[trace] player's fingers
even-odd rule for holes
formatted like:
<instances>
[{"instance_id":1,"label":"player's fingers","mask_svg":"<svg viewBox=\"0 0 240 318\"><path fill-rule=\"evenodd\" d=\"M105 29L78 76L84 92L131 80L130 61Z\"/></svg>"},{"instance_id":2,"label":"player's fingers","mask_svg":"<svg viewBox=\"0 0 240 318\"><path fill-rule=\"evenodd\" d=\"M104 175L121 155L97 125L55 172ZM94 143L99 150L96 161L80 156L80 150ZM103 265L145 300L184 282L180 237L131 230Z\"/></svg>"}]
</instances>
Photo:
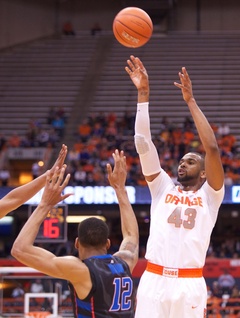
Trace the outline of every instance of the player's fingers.
<instances>
[{"instance_id":1,"label":"player's fingers","mask_svg":"<svg viewBox=\"0 0 240 318\"><path fill-rule=\"evenodd\" d=\"M108 162L106 166L108 176L110 176L112 173L112 168L110 164Z\"/></svg>"},{"instance_id":2,"label":"player's fingers","mask_svg":"<svg viewBox=\"0 0 240 318\"><path fill-rule=\"evenodd\" d=\"M71 175L69 174L67 174L67 175L61 185L61 186L63 189L68 185Z\"/></svg>"},{"instance_id":3,"label":"player's fingers","mask_svg":"<svg viewBox=\"0 0 240 318\"><path fill-rule=\"evenodd\" d=\"M136 67L134 63L130 60L127 61L129 67L132 72L136 69Z\"/></svg>"},{"instance_id":4,"label":"player's fingers","mask_svg":"<svg viewBox=\"0 0 240 318\"><path fill-rule=\"evenodd\" d=\"M125 157L124 152L122 149L119 154L120 160L124 168L126 165L126 155Z\"/></svg>"},{"instance_id":5,"label":"player's fingers","mask_svg":"<svg viewBox=\"0 0 240 318\"><path fill-rule=\"evenodd\" d=\"M70 196L74 194L72 193L68 193L61 196L62 201L69 197Z\"/></svg>"},{"instance_id":6,"label":"player's fingers","mask_svg":"<svg viewBox=\"0 0 240 318\"><path fill-rule=\"evenodd\" d=\"M115 169L119 169L121 163L120 159L119 152L118 150L114 150L116 151L113 153L114 163L115 161L114 168Z\"/></svg>"},{"instance_id":7,"label":"player's fingers","mask_svg":"<svg viewBox=\"0 0 240 318\"><path fill-rule=\"evenodd\" d=\"M181 86L183 85L176 82L174 82L174 85L179 88L182 89L183 86Z\"/></svg>"},{"instance_id":8,"label":"player's fingers","mask_svg":"<svg viewBox=\"0 0 240 318\"><path fill-rule=\"evenodd\" d=\"M185 67L182 68L182 74L183 72L184 76L189 77L188 73Z\"/></svg>"},{"instance_id":9,"label":"player's fingers","mask_svg":"<svg viewBox=\"0 0 240 318\"><path fill-rule=\"evenodd\" d=\"M53 183L56 188L60 186L61 185L63 180L66 167L63 166L61 169L56 169L54 175L52 179Z\"/></svg>"},{"instance_id":10,"label":"player's fingers","mask_svg":"<svg viewBox=\"0 0 240 318\"><path fill-rule=\"evenodd\" d=\"M137 63L138 67L142 70L145 70L145 68L143 64L139 58L136 58Z\"/></svg>"},{"instance_id":11,"label":"player's fingers","mask_svg":"<svg viewBox=\"0 0 240 318\"><path fill-rule=\"evenodd\" d=\"M119 153L120 158L124 157L124 151L122 149Z\"/></svg>"},{"instance_id":12,"label":"player's fingers","mask_svg":"<svg viewBox=\"0 0 240 318\"><path fill-rule=\"evenodd\" d=\"M49 170L45 173L47 174L46 183L51 183L51 174Z\"/></svg>"},{"instance_id":13,"label":"player's fingers","mask_svg":"<svg viewBox=\"0 0 240 318\"><path fill-rule=\"evenodd\" d=\"M55 184L57 182L59 173L60 170L58 166L54 169L54 171L51 177L51 181Z\"/></svg>"},{"instance_id":14,"label":"player's fingers","mask_svg":"<svg viewBox=\"0 0 240 318\"><path fill-rule=\"evenodd\" d=\"M118 159L120 155L119 152L118 148L117 150L116 148L114 153L117 160Z\"/></svg>"},{"instance_id":15,"label":"player's fingers","mask_svg":"<svg viewBox=\"0 0 240 318\"><path fill-rule=\"evenodd\" d=\"M131 71L128 67L125 67L126 72L127 72L130 76L132 72Z\"/></svg>"}]
</instances>

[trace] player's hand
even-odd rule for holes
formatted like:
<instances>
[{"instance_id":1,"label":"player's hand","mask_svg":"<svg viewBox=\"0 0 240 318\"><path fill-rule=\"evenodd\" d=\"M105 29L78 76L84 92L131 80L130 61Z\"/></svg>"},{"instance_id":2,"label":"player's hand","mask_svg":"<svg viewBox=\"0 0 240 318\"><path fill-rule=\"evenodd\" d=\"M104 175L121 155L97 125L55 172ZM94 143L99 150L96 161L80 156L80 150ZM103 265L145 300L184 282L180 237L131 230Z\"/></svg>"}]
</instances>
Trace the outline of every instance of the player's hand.
<instances>
[{"instance_id":1,"label":"player's hand","mask_svg":"<svg viewBox=\"0 0 240 318\"><path fill-rule=\"evenodd\" d=\"M66 194L62 194L64 189L67 185L69 181L70 177L70 173L64 178L65 171L66 169L66 165L63 165L63 166L60 170L57 166L52 176L51 171L47 171L47 176L44 191L42 196L41 203L42 204L49 207L49 208L54 206L65 199L71 195L73 195L70 193Z\"/></svg>"},{"instance_id":2,"label":"player's hand","mask_svg":"<svg viewBox=\"0 0 240 318\"><path fill-rule=\"evenodd\" d=\"M127 173L126 156L125 158L124 153L123 151L114 150L116 151L112 154L114 161L114 166L113 170L110 164L107 164L107 169L108 179L111 186L116 190L120 188L124 188L125 186L126 181Z\"/></svg>"},{"instance_id":3,"label":"player's hand","mask_svg":"<svg viewBox=\"0 0 240 318\"><path fill-rule=\"evenodd\" d=\"M143 89L148 90L149 88L149 84L148 75L146 70L143 64L139 58L132 55L131 55L129 60L127 60L128 67L127 65L125 68L126 72L128 73L132 81L138 90L142 90Z\"/></svg>"},{"instance_id":4,"label":"player's hand","mask_svg":"<svg viewBox=\"0 0 240 318\"><path fill-rule=\"evenodd\" d=\"M68 150L66 145L64 144L63 144L59 153L58 157L55 162L53 166L50 170L50 174L54 174L57 167L60 169L63 167L65 159L67 154L67 150ZM60 173L60 170L59 171Z\"/></svg>"},{"instance_id":5,"label":"player's hand","mask_svg":"<svg viewBox=\"0 0 240 318\"><path fill-rule=\"evenodd\" d=\"M182 72L179 72L179 76L181 84L176 82L174 82L174 85L182 90L183 98L187 104L192 99L194 99L193 94L192 88L192 84L189 76L185 67L182 67Z\"/></svg>"}]
</instances>

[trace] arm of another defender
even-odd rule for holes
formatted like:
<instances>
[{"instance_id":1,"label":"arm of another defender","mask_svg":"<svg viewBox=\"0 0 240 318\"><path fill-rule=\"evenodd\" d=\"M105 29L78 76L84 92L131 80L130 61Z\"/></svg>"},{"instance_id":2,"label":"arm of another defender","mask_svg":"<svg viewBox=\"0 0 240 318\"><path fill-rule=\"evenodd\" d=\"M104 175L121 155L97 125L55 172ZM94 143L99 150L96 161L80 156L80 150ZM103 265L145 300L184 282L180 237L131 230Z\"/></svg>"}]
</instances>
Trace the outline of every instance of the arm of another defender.
<instances>
[{"instance_id":1,"label":"arm of another defender","mask_svg":"<svg viewBox=\"0 0 240 318\"><path fill-rule=\"evenodd\" d=\"M107 164L107 168L109 183L115 190L119 205L121 221L121 226L123 238L120 248L118 252L113 254L125 260L129 266L131 271L132 272L138 260L139 244L139 233L137 221L126 191L125 185L127 174L126 158L123 151L119 153L118 149L114 151L113 156L115 164L113 171L110 164Z\"/></svg>"},{"instance_id":2,"label":"arm of another defender","mask_svg":"<svg viewBox=\"0 0 240 318\"><path fill-rule=\"evenodd\" d=\"M24 185L20 186L16 188L11 191L0 200L0 218L4 217L7 214L12 211L16 209L27 201L43 188L44 184L45 184L46 180L47 173L45 171L45 173L28 183ZM67 150L67 146L63 144L56 161L52 168L51 168L50 172L52 175L54 171L57 166L61 168L63 166L65 158L66 158Z\"/></svg>"}]
</instances>

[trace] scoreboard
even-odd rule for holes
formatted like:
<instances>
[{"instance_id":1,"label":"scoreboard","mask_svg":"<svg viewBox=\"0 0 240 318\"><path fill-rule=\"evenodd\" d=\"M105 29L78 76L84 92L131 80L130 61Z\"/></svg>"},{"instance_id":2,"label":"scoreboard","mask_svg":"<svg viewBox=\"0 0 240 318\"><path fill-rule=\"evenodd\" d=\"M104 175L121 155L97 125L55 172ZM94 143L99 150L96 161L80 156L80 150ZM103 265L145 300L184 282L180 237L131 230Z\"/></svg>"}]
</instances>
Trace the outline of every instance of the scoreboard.
<instances>
[{"instance_id":1,"label":"scoreboard","mask_svg":"<svg viewBox=\"0 0 240 318\"><path fill-rule=\"evenodd\" d=\"M57 205L49 211L47 216L41 225L39 231L35 240L36 243L55 243L66 242L67 240L67 224L68 206L65 204L61 204ZM28 215L30 216L36 208L37 204L35 205L29 205L28 211Z\"/></svg>"}]
</instances>

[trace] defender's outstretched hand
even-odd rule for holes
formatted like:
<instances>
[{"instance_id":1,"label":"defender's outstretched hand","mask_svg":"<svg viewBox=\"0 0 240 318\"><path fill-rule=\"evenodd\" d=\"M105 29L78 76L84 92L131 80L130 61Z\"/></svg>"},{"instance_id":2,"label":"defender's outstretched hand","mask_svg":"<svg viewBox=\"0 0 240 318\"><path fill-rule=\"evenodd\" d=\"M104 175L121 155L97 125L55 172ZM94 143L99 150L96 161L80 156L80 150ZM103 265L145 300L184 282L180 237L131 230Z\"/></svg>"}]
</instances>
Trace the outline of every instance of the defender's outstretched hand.
<instances>
[{"instance_id":1,"label":"defender's outstretched hand","mask_svg":"<svg viewBox=\"0 0 240 318\"><path fill-rule=\"evenodd\" d=\"M55 170L57 166L60 170L63 167L64 163L67 153L68 149L66 145L64 144L63 144L60 151L59 152L58 158L56 160L54 164L50 170L50 174L52 174L56 171Z\"/></svg>"},{"instance_id":2,"label":"defender's outstretched hand","mask_svg":"<svg viewBox=\"0 0 240 318\"><path fill-rule=\"evenodd\" d=\"M49 171L47 171L47 175L46 182L40 205L41 204L46 207L50 207L54 206L65 199L71 195L71 193L66 194L62 194L62 193L64 189L67 185L69 181L70 177L70 173L64 178L65 171L66 169L66 165L63 165L63 166L60 170L57 166L53 174Z\"/></svg>"},{"instance_id":3,"label":"defender's outstretched hand","mask_svg":"<svg viewBox=\"0 0 240 318\"><path fill-rule=\"evenodd\" d=\"M174 82L174 85L182 90L183 98L187 104L188 104L191 99L194 99L193 94L192 88L192 84L189 76L187 71L185 67L182 67L182 72L183 73L179 72L179 76L181 84L176 82Z\"/></svg>"},{"instance_id":4,"label":"defender's outstretched hand","mask_svg":"<svg viewBox=\"0 0 240 318\"><path fill-rule=\"evenodd\" d=\"M115 190L118 188L124 188L125 186L126 179L127 175L127 171L126 158L123 151L120 151L120 152L116 149L114 153L112 155L114 159L114 166L113 170L111 166L108 162L107 166L107 170L108 178L110 184Z\"/></svg>"}]
</instances>

